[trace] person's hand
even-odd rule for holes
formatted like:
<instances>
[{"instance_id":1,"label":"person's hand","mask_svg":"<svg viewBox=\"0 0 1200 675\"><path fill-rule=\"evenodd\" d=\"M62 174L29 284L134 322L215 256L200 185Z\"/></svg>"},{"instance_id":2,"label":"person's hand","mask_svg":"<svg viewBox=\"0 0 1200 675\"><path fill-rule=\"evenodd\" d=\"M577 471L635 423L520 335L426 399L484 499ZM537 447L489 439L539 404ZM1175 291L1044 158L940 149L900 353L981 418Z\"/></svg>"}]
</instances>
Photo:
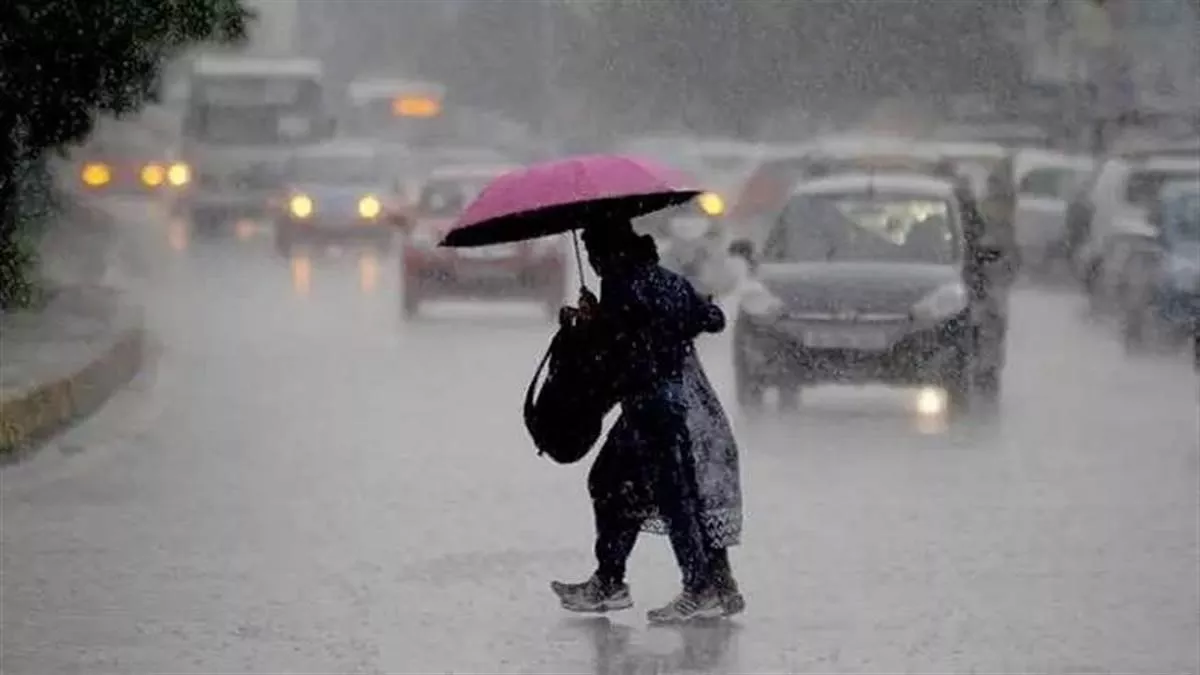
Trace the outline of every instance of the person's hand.
<instances>
[{"instance_id":1,"label":"person's hand","mask_svg":"<svg viewBox=\"0 0 1200 675\"><path fill-rule=\"evenodd\" d=\"M581 288L578 303L578 311L585 317L590 317L596 314L599 308L599 302L596 296L587 288Z\"/></svg>"}]
</instances>

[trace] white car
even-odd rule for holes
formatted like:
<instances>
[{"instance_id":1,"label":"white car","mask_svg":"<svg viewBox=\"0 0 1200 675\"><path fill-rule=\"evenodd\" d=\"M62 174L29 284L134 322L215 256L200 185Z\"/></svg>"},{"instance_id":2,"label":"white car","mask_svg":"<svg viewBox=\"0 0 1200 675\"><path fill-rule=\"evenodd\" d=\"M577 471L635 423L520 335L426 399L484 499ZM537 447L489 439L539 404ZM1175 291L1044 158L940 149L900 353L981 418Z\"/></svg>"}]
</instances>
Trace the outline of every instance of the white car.
<instances>
[{"instance_id":1,"label":"white car","mask_svg":"<svg viewBox=\"0 0 1200 675\"><path fill-rule=\"evenodd\" d=\"M1096 160L1086 155L1070 155L1053 151L1033 149L1017 152L1014 163L1015 180L1017 184L1017 199L1015 225L1017 243L1025 265L1035 269L1042 269L1062 253L1062 245L1067 235L1066 213L1069 198L1094 169Z\"/></svg>"},{"instance_id":2,"label":"white car","mask_svg":"<svg viewBox=\"0 0 1200 675\"><path fill-rule=\"evenodd\" d=\"M1133 157L1110 157L1101 164L1086 187L1081 199L1074 204L1067 227L1085 230L1069 234L1079 242L1073 264L1098 308L1117 291L1110 286L1119 276L1112 273L1123 266L1130 240L1141 241L1156 234L1149 222L1148 208L1157 197L1159 189L1165 182L1181 180L1200 180L1200 157L1137 156Z\"/></svg>"}]
</instances>

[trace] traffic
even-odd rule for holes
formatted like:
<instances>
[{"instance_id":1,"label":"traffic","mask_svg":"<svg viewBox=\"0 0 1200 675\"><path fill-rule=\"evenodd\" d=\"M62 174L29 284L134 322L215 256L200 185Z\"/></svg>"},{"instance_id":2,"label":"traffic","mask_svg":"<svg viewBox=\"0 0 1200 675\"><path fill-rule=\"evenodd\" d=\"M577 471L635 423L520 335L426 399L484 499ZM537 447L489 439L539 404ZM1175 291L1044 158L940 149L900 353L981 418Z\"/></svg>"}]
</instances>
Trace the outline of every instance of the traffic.
<instances>
[{"instance_id":1,"label":"traffic","mask_svg":"<svg viewBox=\"0 0 1200 675\"><path fill-rule=\"evenodd\" d=\"M795 405L802 389L829 383L877 382L921 389L923 398L950 412L998 401L1003 384L1010 291L1015 282L1080 288L1089 312L1116 330L1130 354L1194 342L1197 292L1190 284L1196 202L1188 200L1200 167L1200 147L1170 135L1132 131L1099 156L1077 147L1056 147L1048 132L1028 122L945 123L922 135L846 129L784 143L673 133L619 136L589 150L645 157L687 173L705 190L695 201L637 219L636 229L653 237L664 266L686 277L704 297L739 297L733 351L739 404L757 410L771 389L785 409ZM395 306L414 321L425 303L457 298L533 300L552 318L586 270L574 270L570 242L560 237L501 247L456 251L437 247L438 240L489 180L531 161L561 154L564 146L512 121L465 106L442 83L366 73L339 89L328 82L319 61L202 54L185 62L178 141L134 157L103 154L103 136L75 156L79 181L91 191L131 189L156 196L186 223L190 238L219 237L249 220L270 231L279 255L345 245L395 255L400 283Z\"/></svg>"}]
</instances>

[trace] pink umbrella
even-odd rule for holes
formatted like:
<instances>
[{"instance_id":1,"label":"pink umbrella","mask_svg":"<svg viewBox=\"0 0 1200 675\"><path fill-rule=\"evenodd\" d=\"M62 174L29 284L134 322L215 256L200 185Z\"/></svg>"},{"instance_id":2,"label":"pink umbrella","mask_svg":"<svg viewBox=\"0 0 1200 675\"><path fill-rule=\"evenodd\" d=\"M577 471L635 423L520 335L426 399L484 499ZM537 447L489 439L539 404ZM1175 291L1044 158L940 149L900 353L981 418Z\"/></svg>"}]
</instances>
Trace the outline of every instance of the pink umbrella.
<instances>
[{"instance_id":1,"label":"pink umbrella","mask_svg":"<svg viewBox=\"0 0 1200 675\"><path fill-rule=\"evenodd\" d=\"M623 155L593 155L575 157L534 165L507 173L493 180L466 209L440 245L451 247L471 247L532 239L603 223L607 220L626 220L688 201L700 193L683 173L648 160Z\"/></svg>"}]
</instances>

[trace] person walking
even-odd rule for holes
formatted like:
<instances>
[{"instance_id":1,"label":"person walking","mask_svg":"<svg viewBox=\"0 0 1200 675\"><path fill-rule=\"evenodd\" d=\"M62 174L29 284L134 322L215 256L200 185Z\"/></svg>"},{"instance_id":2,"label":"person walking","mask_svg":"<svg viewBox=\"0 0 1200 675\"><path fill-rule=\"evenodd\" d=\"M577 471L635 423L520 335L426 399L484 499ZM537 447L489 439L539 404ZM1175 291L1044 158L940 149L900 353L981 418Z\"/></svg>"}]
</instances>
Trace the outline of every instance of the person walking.
<instances>
[{"instance_id":1,"label":"person walking","mask_svg":"<svg viewBox=\"0 0 1200 675\"><path fill-rule=\"evenodd\" d=\"M625 579L627 561L640 531L667 534L682 574L682 591L671 602L646 614L651 623L672 623L737 614L746 608L728 557L728 548L741 542L742 510L737 447L726 416L696 354L692 341L701 334L719 332L725 328L725 314L709 299L701 298L685 279L661 266L652 237L636 234L628 221L602 223L584 229L583 238L589 261L601 279L600 299L584 291L578 308L564 308L561 318L566 329L586 331L604 377L609 379L623 411L605 441L590 472L588 484L595 518L597 568L592 576L582 583L550 583L565 609L580 612L604 612L630 608L634 602Z\"/></svg>"}]
</instances>

